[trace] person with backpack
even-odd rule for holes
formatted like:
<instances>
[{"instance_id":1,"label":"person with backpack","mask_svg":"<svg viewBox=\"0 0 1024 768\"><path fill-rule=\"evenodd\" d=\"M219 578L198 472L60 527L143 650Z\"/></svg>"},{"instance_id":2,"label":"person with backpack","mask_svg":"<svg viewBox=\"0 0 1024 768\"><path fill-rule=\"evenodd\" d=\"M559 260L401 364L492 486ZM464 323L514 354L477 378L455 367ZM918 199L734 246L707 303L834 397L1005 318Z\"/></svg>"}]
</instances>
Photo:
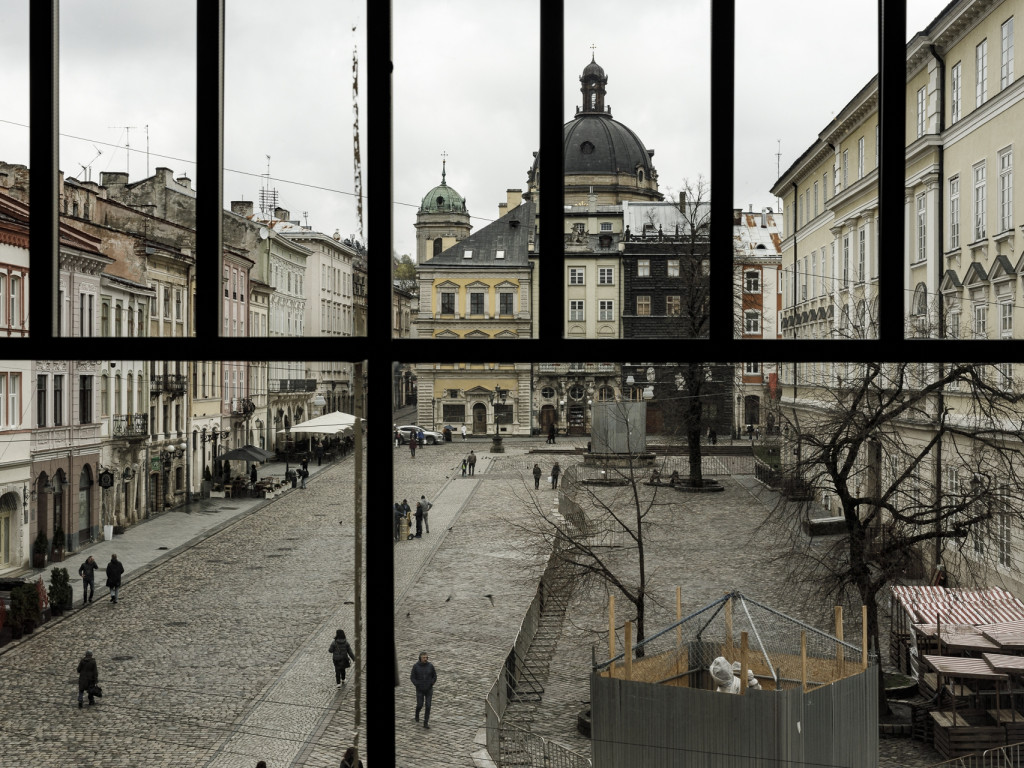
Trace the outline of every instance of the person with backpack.
<instances>
[{"instance_id":1,"label":"person with backpack","mask_svg":"<svg viewBox=\"0 0 1024 768\"><path fill-rule=\"evenodd\" d=\"M92 556L89 556L85 562L80 567L78 572L83 579L83 605L93 601L94 591L94 575L98 565Z\"/></svg>"},{"instance_id":2,"label":"person with backpack","mask_svg":"<svg viewBox=\"0 0 1024 768\"><path fill-rule=\"evenodd\" d=\"M350 665L349 659L355 660L353 652L343 630L337 629L335 637L329 649L334 663L336 679L336 687L341 688L345 682L345 674L346 670Z\"/></svg>"},{"instance_id":3,"label":"person with backpack","mask_svg":"<svg viewBox=\"0 0 1024 768\"><path fill-rule=\"evenodd\" d=\"M425 532L429 534L428 514L430 509L432 508L432 503L425 499L425 495L421 495L420 504L422 505L423 513L422 517L425 530Z\"/></svg>"}]
</instances>

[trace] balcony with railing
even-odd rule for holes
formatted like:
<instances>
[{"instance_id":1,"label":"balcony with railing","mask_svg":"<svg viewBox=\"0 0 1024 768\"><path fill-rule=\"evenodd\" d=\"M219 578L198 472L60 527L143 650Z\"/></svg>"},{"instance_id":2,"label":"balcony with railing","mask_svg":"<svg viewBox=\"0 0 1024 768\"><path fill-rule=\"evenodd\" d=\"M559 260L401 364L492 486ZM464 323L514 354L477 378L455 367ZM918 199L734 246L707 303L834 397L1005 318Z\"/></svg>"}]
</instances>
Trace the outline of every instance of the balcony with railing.
<instances>
[{"instance_id":1,"label":"balcony with railing","mask_svg":"<svg viewBox=\"0 0 1024 768\"><path fill-rule=\"evenodd\" d=\"M172 398L185 394L187 383L186 375L180 374L164 374L162 375L154 375L150 380L150 392L151 396L156 396L162 393L166 393Z\"/></svg>"},{"instance_id":2,"label":"balcony with railing","mask_svg":"<svg viewBox=\"0 0 1024 768\"><path fill-rule=\"evenodd\" d=\"M310 393L316 391L316 379L270 379L268 383L268 391L272 393Z\"/></svg>"},{"instance_id":3,"label":"balcony with railing","mask_svg":"<svg viewBox=\"0 0 1024 768\"><path fill-rule=\"evenodd\" d=\"M231 403L231 413L232 417L246 418L256 411L255 403L249 398L232 398Z\"/></svg>"},{"instance_id":4,"label":"balcony with railing","mask_svg":"<svg viewBox=\"0 0 1024 768\"><path fill-rule=\"evenodd\" d=\"M577 363L537 363L538 373L550 374L569 375L581 374L614 373L616 369L616 364L612 363L581 362Z\"/></svg>"},{"instance_id":5,"label":"balcony with railing","mask_svg":"<svg viewBox=\"0 0 1024 768\"><path fill-rule=\"evenodd\" d=\"M148 414L137 413L133 414L113 415L112 420L113 438L122 439L131 441L144 440L148 437Z\"/></svg>"}]
</instances>

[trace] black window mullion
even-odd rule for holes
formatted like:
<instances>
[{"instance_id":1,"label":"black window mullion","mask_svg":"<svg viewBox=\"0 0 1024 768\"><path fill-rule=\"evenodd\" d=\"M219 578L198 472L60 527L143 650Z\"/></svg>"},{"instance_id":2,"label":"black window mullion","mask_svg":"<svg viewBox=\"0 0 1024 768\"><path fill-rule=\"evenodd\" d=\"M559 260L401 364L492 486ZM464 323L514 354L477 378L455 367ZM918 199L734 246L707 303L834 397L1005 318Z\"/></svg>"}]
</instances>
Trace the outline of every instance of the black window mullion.
<instances>
[{"instance_id":1,"label":"black window mullion","mask_svg":"<svg viewBox=\"0 0 1024 768\"><path fill-rule=\"evenodd\" d=\"M221 283L223 247L223 144L225 0L203 0L196 3L197 23L197 69L196 174L200 191L196 194L195 250L196 290L192 300L195 304L195 336L212 341L221 332L223 304L219 288Z\"/></svg>"},{"instance_id":2,"label":"black window mullion","mask_svg":"<svg viewBox=\"0 0 1024 768\"><path fill-rule=\"evenodd\" d=\"M734 198L734 173L735 7L734 0L715 0L711 5L711 55L710 68L713 84L711 91L711 200L710 333L712 343L732 343L735 322L734 291L732 202Z\"/></svg>"},{"instance_id":3,"label":"black window mullion","mask_svg":"<svg viewBox=\"0 0 1024 768\"><path fill-rule=\"evenodd\" d=\"M878 206L880 220L879 231L880 252L887 256L879 259L878 304L878 338L883 347L894 344L902 344L904 335L903 264L905 259L903 238L904 228L905 153L906 119L906 0L879 0L879 106L880 134Z\"/></svg>"},{"instance_id":4,"label":"black window mullion","mask_svg":"<svg viewBox=\"0 0 1024 768\"><path fill-rule=\"evenodd\" d=\"M563 221L564 187L562 135L563 131L564 59L564 0L551 0L540 3L540 128L539 132L540 184L539 202L540 228L537 243L539 266L533 289L541 292L537 322L538 337L548 343L563 337L565 311L564 254Z\"/></svg>"},{"instance_id":5,"label":"black window mullion","mask_svg":"<svg viewBox=\"0 0 1024 768\"><path fill-rule=\"evenodd\" d=\"M366 69L367 140L360 143L365 152L369 194L366 198L368 229L376 257L367 259L367 342L363 376L367 386L368 424L374 425L365 433L365 467L374 469L366 474L370 484L393 485L393 451L390 438L392 420L391 368L396 350L392 334L393 269L391 257L393 237L392 204L392 4L366 1L367 26ZM381 515L381 501L367 490L364 509L366 594L364 605L366 644L362 647L367 669L365 713L367 740L359 750L376 764L393 765L395 758L395 673L399 671L394 631L393 545L391 506Z\"/></svg>"},{"instance_id":6,"label":"black window mullion","mask_svg":"<svg viewBox=\"0 0 1024 768\"><path fill-rule=\"evenodd\" d=\"M31 312L30 332L33 343L50 340L57 334L57 281L59 273L58 263L58 178L59 82L58 78L59 32L59 0L40 0L30 3L29 29L30 67L30 140L29 165L32 175L30 187L30 255L29 308Z\"/></svg>"}]
</instances>

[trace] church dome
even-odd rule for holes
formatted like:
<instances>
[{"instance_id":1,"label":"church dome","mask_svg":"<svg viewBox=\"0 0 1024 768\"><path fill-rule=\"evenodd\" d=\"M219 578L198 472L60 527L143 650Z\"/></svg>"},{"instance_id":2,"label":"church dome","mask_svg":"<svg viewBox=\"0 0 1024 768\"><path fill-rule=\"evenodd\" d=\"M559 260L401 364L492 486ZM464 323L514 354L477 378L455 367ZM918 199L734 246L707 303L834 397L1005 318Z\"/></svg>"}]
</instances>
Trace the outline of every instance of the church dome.
<instances>
[{"instance_id":1,"label":"church dome","mask_svg":"<svg viewBox=\"0 0 1024 768\"><path fill-rule=\"evenodd\" d=\"M589 193L595 193L608 202L645 199L660 200L663 196L658 192L657 173L652 160L655 151L647 149L637 134L624 124L613 119L610 108L605 103L607 76L601 66L593 58L580 75L582 102L574 119L563 125L563 151L566 200L570 200L581 194L585 202ZM528 184L532 193L539 189L539 153L535 153L535 159L528 175Z\"/></svg>"},{"instance_id":2,"label":"church dome","mask_svg":"<svg viewBox=\"0 0 1024 768\"><path fill-rule=\"evenodd\" d=\"M565 175L636 174L642 170L647 177L651 176L653 151L648 151L641 140L631 129L607 115L591 112L582 112L574 119L563 126L563 145L564 171Z\"/></svg>"},{"instance_id":3,"label":"church dome","mask_svg":"<svg viewBox=\"0 0 1024 768\"><path fill-rule=\"evenodd\" d=\"M446 173L443 165L441 184L430 190L423 198L420 209L420 213L449 213L468 214L465 198L461 197L453 188L448 186L445 179Z\"/></svg>"}]
</instances>

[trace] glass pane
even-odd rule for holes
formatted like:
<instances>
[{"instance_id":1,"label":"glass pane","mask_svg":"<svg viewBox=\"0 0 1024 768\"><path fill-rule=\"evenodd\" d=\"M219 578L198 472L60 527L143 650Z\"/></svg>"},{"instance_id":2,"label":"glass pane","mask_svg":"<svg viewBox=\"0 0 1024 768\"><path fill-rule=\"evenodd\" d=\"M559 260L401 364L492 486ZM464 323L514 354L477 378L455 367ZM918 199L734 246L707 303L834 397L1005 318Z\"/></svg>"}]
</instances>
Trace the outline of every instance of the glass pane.
<instances>
[{"instance_id":1,"label":"glass pane","mask_svg":"<svg viewBox=\"0 0 1024 768\"><path fill-rule=\"evenodd\" d=\"M61 222L74 235L74 255L62 244L59 278L59 336L188 336L194 332L191 277L195 267L195 119L195 3L157 4L118 0L98 8L76 3L62 5L60 44L60 112Z\"/></svg>"},{"instance_id":2,"label":"glass pane","mask_svg":"<svg viewBox=\"0 0 1024 768\"><path fill-rule=\"evenodd\" d=\"M707 336L709 324L710 124L710 2L639 2L629 8L629 26L644 30L643 55L639 57L635 40L614 33L610 21L623 13L619 3L566 2L565 107L570 120L564 127L566 309L564 331L566 338L698 338Z\"/></svg>"},{"instance_id":3,"label":"glass pane","mask_svg":"<svg viewBox=\"0 0 1024 768\"><path fill-rule=\"evenodd\" d=\"M234 214L225 217L225 242L222 335L348 337L366 335L366 287L365 176L365 31L360 4L353 1L331 4L302 0L289 6L289 17L301 23L302 35L270 35L267 21L280 15L280 4L262 0L227 4L225 82L225 144L224 206ZM353 68L355 61L362 88L354 95Z\"/></svg>"},{"instance_id":4,"label":"glass pane","mask_svg":"<svg viewBox=\"0 0 1024 768\"><path fill-rule=\"evenodd\" d=\"M735 179L737 199L747 204L735 210L737 310L735 336L741 338L874 337L879 251L877 239L877 81L877 4L864 0L845 7L842 46L849 53L840 59L827 55L827 46L817 55L808 50L807 40L828 41L835 36L835 19L830 8L741 2L737 4L736 65ZM823 97L791 103L764 77L751 77L763 61L763 41L768 40L786 63L781 71L796 72L801 88Z\"/></svg>"},{"instance_id":5,"label":"glass pane","mask_svg":"<svg viewBox=\"0 0 1024 768\"><path fill-rule=\"evenodd\" d=\"M530 162L538 148L538 3L519 4L498 16L486 6L467 0L438 6L403 0L395 0L394 8L393 75L394 241L397 279L392 335L431 338L528 338L535 332L538 297L534 259L536 200L527 198Z\"/></svg>"},{"instance_id":6,"label":"glass pane","mask_svg":"<svg viewBox=\"0 0 1024 768\"><path fill-rule=\"evenodd\" d=\"M5 29L5 42L0 47L0 71L7 73L4 115L0 123L0 217L3 221L4 238L0 248L0 332L5 336L28 336L29 244L28 171L29 147L28 2L6 3L0 13L0 25Z\"/></svg>"},{"instance_id":7,"label":"glass pane","mask_svg":"<svg viewBox=\"0 0 1024 768\"><path fill-rule=\"evenodd\" d=\"M975 13L951 6L938 17L933 43L945 66L939 66L929 49L918 54L922 61L906 83L908 156L905 223L908 234L909 272L904 301L909 324L908 333L920 338L1005 339L1020 337L1019 302L1014 293L1020 250L1014 231L1021 222L1014 199L1014 144L1021 110L1008 93L1016 78L1014 18L1004 6Z\"/></svg>"}]
</instances>

